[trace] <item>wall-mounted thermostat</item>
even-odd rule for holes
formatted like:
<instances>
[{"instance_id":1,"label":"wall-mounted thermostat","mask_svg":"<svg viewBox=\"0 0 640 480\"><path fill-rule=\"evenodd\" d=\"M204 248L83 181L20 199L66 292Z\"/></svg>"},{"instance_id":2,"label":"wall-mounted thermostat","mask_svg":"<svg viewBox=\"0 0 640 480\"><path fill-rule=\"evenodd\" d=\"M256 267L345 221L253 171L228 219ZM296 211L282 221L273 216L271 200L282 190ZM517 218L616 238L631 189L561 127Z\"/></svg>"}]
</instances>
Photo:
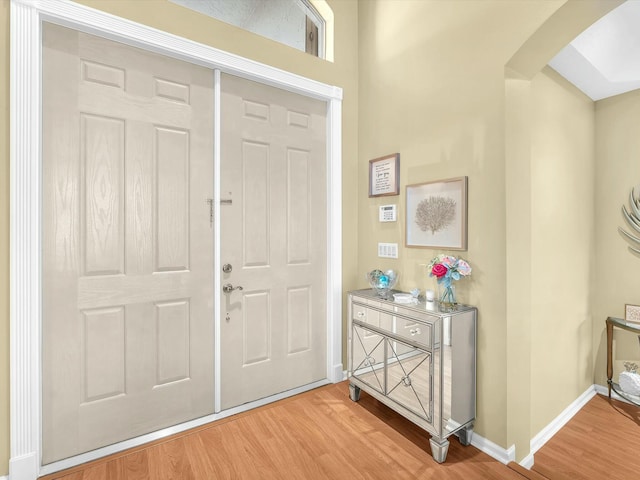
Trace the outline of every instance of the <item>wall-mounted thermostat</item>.
<instances>
[{"instance_id":1,"label":"wall-mounted thermostat","mask_svg":"<svg viewBox=\"0 0 640 480\"><path fill-rule=\"evenodd\" d=\"M393 222L397 220L396 211L396 205L394 204L392 205L384 205L379 207L379 222Z\"/></svg>"}]
</instances>

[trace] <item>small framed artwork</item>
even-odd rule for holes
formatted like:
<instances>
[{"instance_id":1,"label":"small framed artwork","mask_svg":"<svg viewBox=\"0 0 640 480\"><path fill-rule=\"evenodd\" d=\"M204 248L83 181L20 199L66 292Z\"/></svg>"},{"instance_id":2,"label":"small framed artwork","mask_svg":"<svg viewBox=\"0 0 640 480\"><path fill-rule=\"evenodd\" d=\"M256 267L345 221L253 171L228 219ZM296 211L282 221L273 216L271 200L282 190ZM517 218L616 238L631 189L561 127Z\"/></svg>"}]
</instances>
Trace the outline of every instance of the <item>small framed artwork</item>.
<instances>
[{"instance_id":1,"label":"small framed artwork","mask_svg":"<svg viewBox=\"0 0 640 480\"><path fill-rule=\"evenodd\" d=\"M387 156L377 158L369 161L369 197L388 196L399 195L400 191L399 172L399 153L395 153Z\"/></svg>"},{"instance_id":2,"label":"small framed artwork","mask_svg":"<svg viewBox=\"0 0 640 480\"><path fill-rule=\"evenodd\" d=\"M640 305L625 304L625 322L640 323Z\"/></svg>"},{"instance_id":3,"label":"small framed artwork","mask_svg":"<svg viewBox=\"0 0 640 480\"><path fill-rule=\"evenodd\" d=\"M434 248L453 250L467 250L467 176L406 186L406 247Z\"/></svg>"}]
</instances>

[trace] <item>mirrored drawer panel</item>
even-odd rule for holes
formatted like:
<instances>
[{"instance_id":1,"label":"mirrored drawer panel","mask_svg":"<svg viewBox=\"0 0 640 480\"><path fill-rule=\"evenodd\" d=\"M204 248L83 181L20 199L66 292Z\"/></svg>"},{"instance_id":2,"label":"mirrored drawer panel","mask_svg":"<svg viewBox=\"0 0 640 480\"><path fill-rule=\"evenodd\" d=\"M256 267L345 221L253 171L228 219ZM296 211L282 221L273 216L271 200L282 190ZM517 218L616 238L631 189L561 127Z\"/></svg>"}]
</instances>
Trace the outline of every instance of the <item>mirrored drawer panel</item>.
<instances>
[{"instance_id":1,"label":"mirrored drawer panel","mask_svg":"<svg viewBox=\"0 0 640 480\"><path fill-rule=\"evenodd\" d=\"M383 311L374 308L370 308L366 306L354 303L352 307L352 319L360 322L365 323L390 332L393 331L393 310Z\"/></svg>"},{"instance_id":2,"label":"mirrored drawer panel","mask_svg":"<svg viewBox=\"0 0 640 480\"><path fill-rule=\"evenodd\" d=\"M432 345L432 325L430 324L421 323L411 319L407 319L398 316L396 319L396 327L394 333L400 337L419 343L430 349Z\"/></svg>"},{"instance_id":3,"label":"mirrored drawer panel","mask_svg":"<svg viewBox=\"0 0 640 480\"><path fill-rule=\"evenodd\" d=\"M385 337L377 333L354 324L353 326L352 341L351 375L366 383L375 390L384 393L385 391L385 370L384 370L386 355Z\"/></svg>"},{"instance_id":4,"label":"mirrored drawer panel","mask_svg":"<svg viewBox=\"0 0 640 480\"><path fill-rule=\"evenodd\" d=\"M428 422L432 423L433 412L432 354L422 350L399 342L395 342L395 347L388 356L387 365L387 376L386 395L393 400Z\"/></svg>"}]
</instances>

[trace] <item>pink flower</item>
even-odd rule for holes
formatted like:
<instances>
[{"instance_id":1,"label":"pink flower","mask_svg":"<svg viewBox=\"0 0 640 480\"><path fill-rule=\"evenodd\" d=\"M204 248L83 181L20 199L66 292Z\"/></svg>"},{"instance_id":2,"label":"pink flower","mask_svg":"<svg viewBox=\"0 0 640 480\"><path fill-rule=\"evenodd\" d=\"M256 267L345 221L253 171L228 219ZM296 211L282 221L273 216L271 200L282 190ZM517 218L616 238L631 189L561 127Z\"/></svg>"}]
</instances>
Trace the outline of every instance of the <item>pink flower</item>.
<instances>
[{"instance_id":1,"label":"pink flower","mask_svg":"<svg viewBox=\"0 0 640 480\"><path fill-rule=\"evenodd\" d=\"M444 265L440 263L433 265L431 273L438 278L440 278L446 275L448 271L448 268Z\"/></svg>"},{"instance_id":2,"label":"pink flower","mask_svg":"<svg viewBox=\"0 0 640 480\"><path fill-rule=\"evenodd\" d=\"M454 266L457 260L455 257L446 255L441 259L441 263L448 268L450 268Z\"/></svg>"},{"instance_id":3,"label":"pink flower","mask_svg":"<svg viewBox=\"0 0 640 480\"><path fill-rule=\"evenodd\" d=\"M461 275L466 276L470 275L472 270L470 266L467 262L463 260L459 260L458 263L457 267L458 271Z\"/></svg>"}]
</instances>

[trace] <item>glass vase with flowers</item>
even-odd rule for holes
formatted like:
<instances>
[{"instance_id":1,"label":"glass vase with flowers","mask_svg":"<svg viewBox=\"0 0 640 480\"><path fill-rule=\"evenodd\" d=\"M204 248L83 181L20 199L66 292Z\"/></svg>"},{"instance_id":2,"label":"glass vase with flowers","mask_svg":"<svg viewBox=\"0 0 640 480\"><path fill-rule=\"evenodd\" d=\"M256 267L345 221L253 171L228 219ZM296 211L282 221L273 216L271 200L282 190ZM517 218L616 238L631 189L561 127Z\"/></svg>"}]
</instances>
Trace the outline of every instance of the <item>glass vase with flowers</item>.
<instances>
[{"instance_id":1,"label":"glass vase with flowers","mask_svg":"<svg viewBox=\"0 0 640 480\"><path fill-rule=\"evenodd\" d=\"M468 262L460 258L444 254L440 254L433 258L428 265L427 268L430 277L436 278L439 292L438 296L440 311L454 311L457 307L458 303L456 297L454 283L462 278L470 275L472 270Z\"/></svg>"}]
</instances>

